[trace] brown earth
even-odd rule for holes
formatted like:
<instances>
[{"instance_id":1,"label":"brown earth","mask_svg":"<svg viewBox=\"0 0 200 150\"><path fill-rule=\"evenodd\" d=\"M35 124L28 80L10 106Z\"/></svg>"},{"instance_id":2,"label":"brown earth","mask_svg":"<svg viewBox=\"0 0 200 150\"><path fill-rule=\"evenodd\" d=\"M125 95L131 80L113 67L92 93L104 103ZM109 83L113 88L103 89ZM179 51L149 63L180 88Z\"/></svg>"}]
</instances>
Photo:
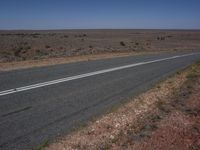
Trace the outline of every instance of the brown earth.
<instances>
[{"instance_id":1,"label":"brown earth","mask_svg":"<svg viewBox=\"0 0 200 150\"><path fill-rule=\"evenodd\" d=\"M200 74L200 62L196 64L196 65L176 74L165 81L156 85L156 87L137 97L132 99L127 103L113 109L112 112L94 121L66 136L59 139L45 148L49 150L59 150L63 149L70 150L75 149L80 150L85 149L89 150L98 149L114 149L119 150L123 149L140 150L191 150L200 150Z\"/></svg>"},{"instance_id":2,"label":"brown earth","mask_svg":"<svg viewBox=\"0 0 200 150\"><path fill-rule=\"evenodd\" d=\"M4 62L0 63L0 72L2 71L6 71L20 69L30 68L34 67L51 66L49 65L63 64L76 62L83 61L88 61L102 59L114 58L119 57L123 57L136 55L149 54L154 54L158 52L152 52L148 51L150 52L110 52L99 54L85 55L77 56L73 56L54 58L48 58L37 60L26 60L22 61Z\"/></svg>"},{"instance_id":3,"label":"brown earth","mask_svg":"<svg viewBox=\"0 0 200 150\"><path fill-rule=\"evenodd\" d=\"M27 60L37 60L49 58L53 58L69 56L75 56L97 54L101 53L118 52L133 52L156 51L163 51L186 50L200 50L200 30L177 30L179 31L173 30L58 30L56 31L0 31L0 62L9 62Z\"/></svg>"},{"instance_id":4,"label":"brown earth","mask_svg":"<svg viewBox=\"0 0 200 150\"><path fill-rule=\"evenodd\" d=\"M200 78L194 82L186 83L181 87L179 95L171 98L175 100L165 104L158 104L158 110L152 115L143 122L143 126L136 133L130 132L128 134L121 136L118 140L110 149L123 149L146 150L161 150L159 149L166 150L199 150L200 148L200 88Z\"/></svg>"}]
</instances>

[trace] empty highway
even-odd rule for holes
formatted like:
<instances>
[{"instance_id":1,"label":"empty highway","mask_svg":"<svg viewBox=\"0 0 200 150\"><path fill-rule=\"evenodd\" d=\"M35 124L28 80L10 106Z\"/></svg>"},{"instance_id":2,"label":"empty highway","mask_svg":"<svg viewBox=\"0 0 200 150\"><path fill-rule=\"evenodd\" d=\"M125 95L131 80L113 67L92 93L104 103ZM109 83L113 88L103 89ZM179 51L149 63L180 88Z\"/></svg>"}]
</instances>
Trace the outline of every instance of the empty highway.
<instances>
[{"instance_id":1,"label":"empty highway","mask_svg":"<svg viewBox=\"0 0 200 150\"><path fill-rule=\"evenodd\" d=\"M44 67L11 71L5 72L0 72L0 149L11 150L22 150L33 149L45 141L49 140L51 141L57 137L61 136L68 133L79 124L108 111L113 106L151 88L156 83L164 79L170 75L200 60L200 53L179 52L175 53L150 54L135 56L98 60L81 62Z\"/></svg>"}]
</instances>

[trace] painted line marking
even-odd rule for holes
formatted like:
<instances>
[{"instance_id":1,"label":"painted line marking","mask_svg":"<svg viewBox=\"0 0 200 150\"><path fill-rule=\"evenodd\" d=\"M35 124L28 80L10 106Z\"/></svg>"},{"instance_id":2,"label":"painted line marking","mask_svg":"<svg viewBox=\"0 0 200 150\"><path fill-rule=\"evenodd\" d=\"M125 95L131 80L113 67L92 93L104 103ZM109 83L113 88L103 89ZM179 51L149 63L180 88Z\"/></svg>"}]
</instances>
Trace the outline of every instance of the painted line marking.
<instances>
[{"instance_id":1,"label":"painted line marking","mask_svg":"<svg viewBox=\"0 0 200 150\"><path fill-rule=\"evenodd\" d=\"M93 72L82 74L69 77L58 79L50 81L34 84L26 86L16 88L3 91L0 91L0 96L8 95L11 94L20 92L29 90L38 88L43 87L60 83L70 81L79 79L88 77L97 75L102 74L119 70L130 68L142 65L154 63L163 61L170 60L178 58L190 56L200 54L200 53L190 53L192 54L187 54L174 56L166 58L159 59L150 61L143 62L127 65L122 66L118 67L116 67L108 69L101 70Z\"/></svg>"}]
</instances>

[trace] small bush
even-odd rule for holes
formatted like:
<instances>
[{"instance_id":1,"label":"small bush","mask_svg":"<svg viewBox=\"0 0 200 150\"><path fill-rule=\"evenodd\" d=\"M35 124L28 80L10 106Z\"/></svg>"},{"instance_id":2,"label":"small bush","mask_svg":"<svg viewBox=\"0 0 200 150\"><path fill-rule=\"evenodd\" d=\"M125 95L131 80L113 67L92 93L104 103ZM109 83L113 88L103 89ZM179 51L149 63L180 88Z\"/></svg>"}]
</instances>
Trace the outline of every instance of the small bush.
<instances>
[{"instance_id":1,"label":"small bush","mask_svg":"<svg viewBox=\"0 0 200 150\"><path fill-rule=\"evenodd\" d=\"M48 45L46 45L45 48L47 48L47 49L51 47Z\"/></svg>"},{"instance_id":2,"label":"small bush","mask_svg":"<svg viewBox=\"0 0 200 150\"><path fill-rule=\"evenodd\" d=\"M125 44L122 40L120 43L121 46L125 46Z\"/></svg>"},{"instance_id":3,"label":"small bush","mask_svg":"<svg viewBox=\"0 0 200 150\"><path fill-rule=\"evenodd\" d=\"M50 33L49 36L55 36L57 34L55 33Z\"/></svg>"},{"instance_id":4,"label":"small bush","mask_svg":"<svg viewBox=\"0 0 200 150\"><path fill-rule=\"evenodd\" d=\"M192 67L188 75L187 76L188 79L195 79L200 77L200 61L196 63L195 66Z\"/></svg>"},{"instance_id":5,"label":"small bush","mask_svg":"<svg viewBox=\"0 0 200 150\"><path fill-rule=\"evenodd\" d=\"M24 42L24 45L28 45L28 42Z\"/></svg>"},{"instance_id":6,"label":"small bush","mask_svg":"<svg viewBox=\"0 0 200 150\"><path fill-rule=\"evenodd\" d=\"M79 38L88 36L85 34L80 34L78 35L73 36L75 37L79 37Z\"/></svg>"},{"instance_id":7,"label":"small bush","mask_svg":"<svg viewBox=\"0 0 200 150\"><path fill-rule=\"evenodd\" d=\"M31 49L31 46L28 46L24 48L27 50Z\"/></svg>"},{"instance_id":8,"label":"small bush","mask_svg":"<svg viewBox=\"0 0 200 150\"><path fill-rule=\"evenodd\" d=\"M165 37L157 37L157 40L165 40Z\"/></svg>"},{"instance_id":9,"label":"small bush","mask_svg":"<svg viewBox=\"0 0 200 150\"><path fill-rule=\"evenodd\" d=\"M34 52L36 52L38 54L42 51L38 49Z\"/></svg>"},{"instance_id":10,"label":"small bush","mask_svg":"<svg viewBox=\"0 0 200 150\"><path fill-rule=\"evenodd\" d=\"M165 37L161 37L161 40L165 40Z\"/></svg>"},{"instance_id":11,"label":"small bush","mask_svg":"<svg viewBox=\"0 0 200 150\"><path fill-rule=\"evenodd\" d=\"M171 35L166 36L169 38L170 38L174 37Z\"/></svg>"},{"instance_id":12,"label":"small bush","mask_svg":"<svg viewBox=\"0 0 200 150\"><path fill-rule=\"evenodd\" d=\"M14 55L18 57L20 56L20 53L23 49L23 47L21 47L17 48L14 52Z\"/></svg>"},{"instance_id":13,"label":"small bush","mask_svg":"<svg viewBox=\"0 0 200 150\"><path fill-rule=\"evenodd\" d=\"M38 33L34 33L29 35L32 36L34 38L39 38L40 34Z\"/></svg>"},{"instance_id":14,"label":"small bush","mask_svg":"<svg viewBox=\"0 0 200 150\"><path fill-rule=\"evenodd\" d=\"M88 47L92 49L94 47L92 45L88 45L90 46Z\"/></svg>"}]
</instances>

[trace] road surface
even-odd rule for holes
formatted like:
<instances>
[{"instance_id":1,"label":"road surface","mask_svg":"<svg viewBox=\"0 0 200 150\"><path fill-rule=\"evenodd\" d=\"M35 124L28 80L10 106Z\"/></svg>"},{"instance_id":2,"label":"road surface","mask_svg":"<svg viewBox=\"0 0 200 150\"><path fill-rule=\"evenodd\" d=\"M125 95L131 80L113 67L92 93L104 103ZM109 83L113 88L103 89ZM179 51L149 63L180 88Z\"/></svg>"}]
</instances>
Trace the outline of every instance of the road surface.
<instances>
[{"instance_id":1,"label":"road surface","mask_svg":"<svg viewBox=\"0 0 200 150\"><path fill-rule=\"evenodd\" d=\"M51 141L57 137L61 136L70 132L73 128L86 121L96 116L98 116L108 111L113 106L152 87L155 83L180 70L200 59L200 53L182 53L167 53L136 56L99 60L58 65L46 67L19 70L0 73L0 149L15 149L19 150L28 149L33 149L45 141L49 140Z\"/></svg>"}]
</instances>

